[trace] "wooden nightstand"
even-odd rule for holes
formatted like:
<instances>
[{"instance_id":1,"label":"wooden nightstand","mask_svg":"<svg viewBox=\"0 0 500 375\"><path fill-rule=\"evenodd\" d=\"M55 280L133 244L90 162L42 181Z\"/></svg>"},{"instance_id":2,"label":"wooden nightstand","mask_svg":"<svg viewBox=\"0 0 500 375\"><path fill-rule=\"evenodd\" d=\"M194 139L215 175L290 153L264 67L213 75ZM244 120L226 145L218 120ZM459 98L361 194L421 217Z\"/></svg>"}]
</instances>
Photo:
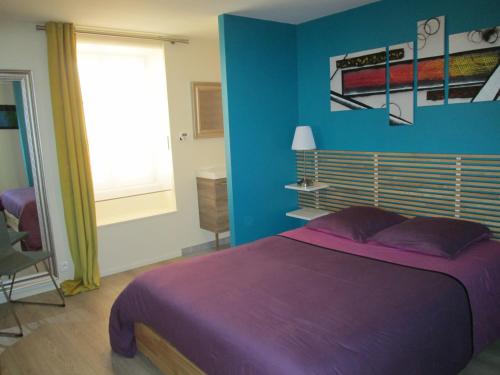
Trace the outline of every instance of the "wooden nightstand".
<instances>
[{"instance_id":1,"label":"wooden nightstand","mask_svg":"<svg viewBox=\"0 0 500 375\"><path fill-rule=\"evenodd\" d=\"M219 248L219 234L229 230L228 215L227 186L227 178L216 178L221 175L214 174L212 175L205 175L208 177L197 177L197 181L198 201L200 226L201 228L215 233L216 248Z\"/></svg>"}]
</instances>

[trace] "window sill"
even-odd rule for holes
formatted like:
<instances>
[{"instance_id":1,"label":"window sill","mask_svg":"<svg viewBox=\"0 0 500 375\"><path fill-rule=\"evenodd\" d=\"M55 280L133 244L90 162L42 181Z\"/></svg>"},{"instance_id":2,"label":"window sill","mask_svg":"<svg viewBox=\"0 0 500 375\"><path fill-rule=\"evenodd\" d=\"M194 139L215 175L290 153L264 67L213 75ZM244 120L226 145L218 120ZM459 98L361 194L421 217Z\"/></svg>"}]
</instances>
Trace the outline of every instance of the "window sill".
<instances>
[{"instance_id":1,"label":"window sill","mask_svg":"<svg viewBox=\"0 0 500 375\"><path fill-rule=\"evenodd\" d=\"M173 213L177 211L174 191L163 191L159 192L105 201L96 202L96 214L98 227L136 220L166 214Z\"/></svg>"}]
</instances>

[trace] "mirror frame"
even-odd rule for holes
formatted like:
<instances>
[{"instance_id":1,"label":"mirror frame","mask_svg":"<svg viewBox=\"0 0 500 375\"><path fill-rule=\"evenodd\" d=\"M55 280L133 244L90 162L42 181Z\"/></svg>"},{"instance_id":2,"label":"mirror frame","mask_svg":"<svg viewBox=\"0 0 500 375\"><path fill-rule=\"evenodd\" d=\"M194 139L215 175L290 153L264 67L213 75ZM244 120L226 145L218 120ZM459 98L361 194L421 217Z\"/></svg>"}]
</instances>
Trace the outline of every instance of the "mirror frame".
<instances>
[{"instance_id":1,"label":"mirror frame","mask_svg":"<svg viewBox=\"0 0 500 375\"><path fill-rule=\"evenodd\" d=\"M40 138L40 128L38 123L34 88L33 75L30 70L10 70L0 69L0 81L5 82L20 82L22 94L25 119L29 150L30 160L32 167L34 185L37 201L36 199L43 248L52 254L52 260L48 262L50 270L47 270L57 277L56 256L53 246L52 230L46 193L45 178L43 164L43 156ZM47 272L42 272L20 278L19 282L35 279L47 274Z\"/></svg>"}]
</instances>

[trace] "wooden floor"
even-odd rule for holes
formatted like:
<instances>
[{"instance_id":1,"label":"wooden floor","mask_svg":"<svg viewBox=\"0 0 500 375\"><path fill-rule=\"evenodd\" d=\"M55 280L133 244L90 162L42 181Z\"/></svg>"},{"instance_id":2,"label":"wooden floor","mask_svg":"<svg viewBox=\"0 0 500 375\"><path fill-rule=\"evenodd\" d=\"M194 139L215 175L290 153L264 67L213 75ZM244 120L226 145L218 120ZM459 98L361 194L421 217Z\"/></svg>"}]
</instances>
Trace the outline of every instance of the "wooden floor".
<instances>
[{"instance_id":1,"label":"wooden floor","mask_svg":"<svg viewBox=\"0 0 500 375\"><path fill-rule=\"evenodd\" d=\"M68 298L66 308L17 305L18 311L26 331L25 337L15 340L0 337L0 375L22 375L26 374L49 375L72 375L143 374L160 375L159 371L141 354L132 359L123 358L111 352L108 337L108 318L112 303L123 288L137 275L155 266L149 266L103 278L101 288L95 291ZM500 375L500 340L474 359L460 375ZM0 329L14 327L14 321L6 315L5 305L0 305ZM44 300L56 300L55 295L47 293L37 297Z\"/></svg>"}]
</instances>

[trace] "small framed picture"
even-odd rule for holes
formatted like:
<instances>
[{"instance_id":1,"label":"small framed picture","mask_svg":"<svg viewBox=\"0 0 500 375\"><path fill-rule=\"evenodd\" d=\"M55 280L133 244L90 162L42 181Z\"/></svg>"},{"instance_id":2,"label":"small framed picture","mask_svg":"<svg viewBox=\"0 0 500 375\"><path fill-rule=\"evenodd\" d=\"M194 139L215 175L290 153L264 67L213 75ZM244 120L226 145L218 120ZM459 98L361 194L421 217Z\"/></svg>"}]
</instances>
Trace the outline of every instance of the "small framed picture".
<instances>
[{"instance_id":1,"label":"small framed picture","mask_svg":"<svg viewBox=\"0 0 500 375\"><path fill-rule=\"evenodd\" d=\"M194 138L203 138L224 137L223 122L222 105L221 84L217 82L192 82L193 121L194 123Z\"/></svg>"},{"instance_id":2,"label":"small framed picture","mask_svg":"<svg viewBox=\"0 0 500 375\"><path fill-rule=\"evenodd\" d=\"M0 105L0 129L18 129L18 124L16 110L16 106L14 105Z\"/></svg>"}]
</instances>

